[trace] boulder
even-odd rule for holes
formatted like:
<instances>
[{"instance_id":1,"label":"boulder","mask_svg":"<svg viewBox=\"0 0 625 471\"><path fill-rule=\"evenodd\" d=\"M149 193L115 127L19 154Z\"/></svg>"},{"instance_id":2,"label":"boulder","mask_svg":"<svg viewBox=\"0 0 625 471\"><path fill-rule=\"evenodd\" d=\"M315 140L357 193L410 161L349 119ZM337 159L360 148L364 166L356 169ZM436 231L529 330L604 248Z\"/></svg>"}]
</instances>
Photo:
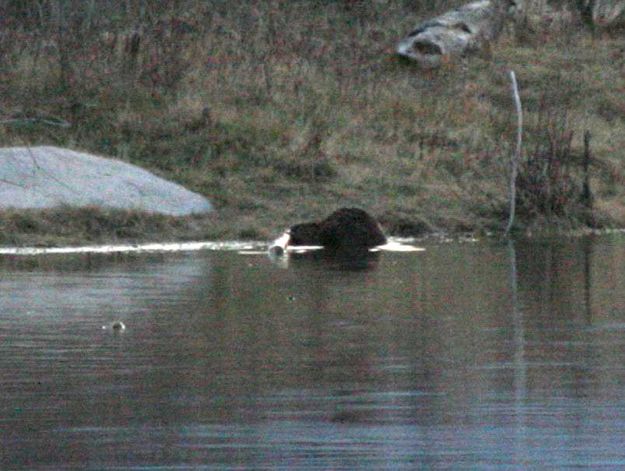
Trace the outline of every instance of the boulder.
<instances>
[{"instance_id":1,"label":"boulder","mask_svg":"<svg viewBox=\"0 0 625 471\"><path fill-rule=\"evenodd\" d=\"M449 58L460 56L480 49L498 37L506 19L517 16L522 8L520 0L481 0L464 5L457 9L445 13L421 24L400 41L397 48L397 54L417 61L424 68L434 68L440 66L445 57Z\"/></svg>"},{"instance_id":2,"label":"boulder","mask_svg":"<svg viewBox=\"0 0 625 471\"><path fill-rule=\"evenodd\" d=\"M134 210L178 216L209 212L213 210L211 203L204 197L188 190L177 184L165 180L137 166L117 160L51 146L0 148L0 209L17 208L48 208L61 206L78 207L91 206L95 207Z\"/></svg>"}]
</instances>

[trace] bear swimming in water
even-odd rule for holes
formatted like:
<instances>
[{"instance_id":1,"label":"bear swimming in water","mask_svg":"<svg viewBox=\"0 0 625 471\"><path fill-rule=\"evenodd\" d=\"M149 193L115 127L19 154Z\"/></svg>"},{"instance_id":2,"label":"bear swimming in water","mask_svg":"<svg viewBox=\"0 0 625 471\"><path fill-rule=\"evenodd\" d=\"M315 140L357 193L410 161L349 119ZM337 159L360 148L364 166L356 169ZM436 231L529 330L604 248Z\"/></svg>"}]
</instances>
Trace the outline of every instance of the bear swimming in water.
<instances>
[{"instance_id":1,"label":"bear swimming in water","mask_svg":"<svg viewBox=\"0 0 625 471\"><path fill-rule=\"evenodd\" d=\"M291 227L287 232L287 238L284 246L322 246L327 249L343 252L362 251L386 243L387 239L376 220L362 209L354 208L342 208L335 211L322 221L297 224Z\"/></svg>"}]
</instances>

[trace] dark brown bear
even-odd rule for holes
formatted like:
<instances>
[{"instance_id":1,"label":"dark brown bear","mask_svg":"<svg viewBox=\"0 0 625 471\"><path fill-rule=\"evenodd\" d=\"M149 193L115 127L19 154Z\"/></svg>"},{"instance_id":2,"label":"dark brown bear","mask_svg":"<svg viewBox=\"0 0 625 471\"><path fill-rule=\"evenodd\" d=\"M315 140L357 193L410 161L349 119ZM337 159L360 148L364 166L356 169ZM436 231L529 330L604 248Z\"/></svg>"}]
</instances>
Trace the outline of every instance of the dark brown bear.
<instances>
[{"instance_id":1,"label":"dark brown bear","mask_svg":"<svg viewBox=\"0 0 625 471\"><path fill-rule=\"evenodd\" d=\"M363 210L356 208L341 208L330 215L325 219L319 222L305 223L294 225L288 231L290 235L289 245L319 245L329 249L347 251L365 249L385 244L387 240L379 225L375 219Z\"/></svg>"}]
</instances>

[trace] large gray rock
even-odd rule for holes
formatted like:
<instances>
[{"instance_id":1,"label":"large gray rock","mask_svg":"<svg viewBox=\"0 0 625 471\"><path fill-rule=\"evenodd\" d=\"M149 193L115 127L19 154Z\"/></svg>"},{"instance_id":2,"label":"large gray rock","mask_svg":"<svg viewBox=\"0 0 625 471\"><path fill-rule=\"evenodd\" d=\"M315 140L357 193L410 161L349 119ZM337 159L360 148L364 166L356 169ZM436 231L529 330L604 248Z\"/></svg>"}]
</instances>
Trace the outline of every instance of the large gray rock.
<instances>
[{"instance_id":1,"label":"large gray rock","mask_svg":"<svg viewBox=\"0 0 625 471\"><path fill-rule=\"evenodd\" d=\"M141 168L121 161L56 147L44 146L40 147L24 147L0 148L0 209L15 208L50 208L64 205L74 207L92 206L106 208L129 209L177 216L210 212L213 208L207 199L176 184L165 180Z\"/></svg>"},{"instance_id":2,"label":"large gray rock","mask_svg":"<svg viewBox=\"0 0 625 471\"><path fill-rule=\"evenodd\" d=\"M434 68L440 66L445 58L451 59L480 49L497 38L501 31L506 20L518 16L523 7L524 0L479 0L467 4L422 23L398 43L397 53L402 56L414 60L425 68Z\"/></svg>"}]
</instances>

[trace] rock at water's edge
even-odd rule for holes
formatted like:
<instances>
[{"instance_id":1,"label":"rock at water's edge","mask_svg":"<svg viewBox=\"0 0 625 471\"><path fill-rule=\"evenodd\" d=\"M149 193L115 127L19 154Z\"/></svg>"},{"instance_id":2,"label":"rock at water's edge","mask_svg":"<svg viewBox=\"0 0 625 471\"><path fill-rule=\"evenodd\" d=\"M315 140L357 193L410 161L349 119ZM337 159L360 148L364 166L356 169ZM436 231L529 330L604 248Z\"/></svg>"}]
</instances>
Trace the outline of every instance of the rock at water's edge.
<instances>
[{"instance_id":1,"label":"rock at water's edge","mask_svg":"<svg viewBox=\"0 0 625 471\"><path fill-rule=\"evenodd\" d=\"M0 209L41 209L61 206L78 207L92 206L106 208L135 210L177 216L211 212L214 208L206 198L179 185L165 180L141 168L125 162L52 146L0 148Z\"/></svg>"}]
</instances>

